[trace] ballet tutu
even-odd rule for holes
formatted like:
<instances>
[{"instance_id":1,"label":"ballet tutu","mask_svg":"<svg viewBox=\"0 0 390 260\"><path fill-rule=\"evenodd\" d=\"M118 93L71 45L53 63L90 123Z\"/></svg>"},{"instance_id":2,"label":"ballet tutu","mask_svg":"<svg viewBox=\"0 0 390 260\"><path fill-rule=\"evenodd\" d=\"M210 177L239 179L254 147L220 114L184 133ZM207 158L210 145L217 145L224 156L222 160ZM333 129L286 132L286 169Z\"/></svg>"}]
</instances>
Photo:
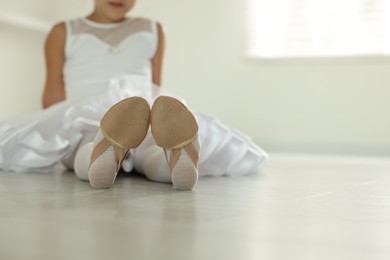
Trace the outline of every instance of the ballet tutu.
<instances>
[{"instance_id":1,"label":"ballet tutu","mask_svg":"<svg viewBox=\"0 0 390 260\"><path fill-rule=\"evenodd\" d=\"M70 99L56 104L44 110L35 112L22 117L0 122L0 169L8 171L23 172L50 172L56 164L60 163L76 151L81 143L86 141L92 141L99 128L100 120L107 110L119 101L132 96L142 96L152 105L156 97L161 94L159 88L147 83L144 77L135 75L127 75L112 79L106 90L90 96L74 96ZM202 113L194 113L199 125L199 133L201 144L199 171L199 176L211 175L215 176L230 175L243 175L260 172L268 159L268 154L256 144L246 135L221 123L216 117Z\"/></svg>"}]
</instances>

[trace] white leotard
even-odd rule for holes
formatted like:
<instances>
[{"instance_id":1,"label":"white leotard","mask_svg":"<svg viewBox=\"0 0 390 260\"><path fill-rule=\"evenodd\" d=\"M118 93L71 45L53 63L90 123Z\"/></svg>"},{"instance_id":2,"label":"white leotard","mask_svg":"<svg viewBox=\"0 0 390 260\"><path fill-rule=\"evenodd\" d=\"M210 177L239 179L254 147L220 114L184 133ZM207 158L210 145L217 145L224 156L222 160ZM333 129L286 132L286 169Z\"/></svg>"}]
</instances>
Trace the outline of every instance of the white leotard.
<instances>
[{"instance_id":1,"label":"white leotard","mask_svg":"<svg viewBox=\"0 0 390 260\"><path fill-rule=\"evenodd\" d=\"M151 61L157 49L158 39L156 28L156 22L143 18L129 18L123 22L106 24L94 22L84 18L80 18L66 22L66 29L67 33L66 38L64 74L64 81L69 99L77 98L104 92L109 84L110 79L124 75L141 75L151 81Z\"/></svg>"}]
</instances>

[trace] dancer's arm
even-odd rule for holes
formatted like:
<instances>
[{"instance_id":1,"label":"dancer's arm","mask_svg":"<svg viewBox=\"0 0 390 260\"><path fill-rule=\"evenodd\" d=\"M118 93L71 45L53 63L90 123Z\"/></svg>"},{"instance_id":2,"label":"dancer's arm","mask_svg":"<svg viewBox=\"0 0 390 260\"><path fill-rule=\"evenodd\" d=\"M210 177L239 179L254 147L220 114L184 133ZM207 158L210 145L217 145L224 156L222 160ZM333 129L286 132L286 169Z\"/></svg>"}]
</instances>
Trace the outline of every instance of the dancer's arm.
<instances>
[{"instance_id":1,"label":"dancer's arm","mask_svg":"<svg viewBox=\"0 0 390 260\"><path fill-rule=\"evenodd\" d=\"M45 45L46 71L46 81L42 98L42 105L44 109L54 104L66 99L65 88L63 78L63 68L65 60L64 49L65 49L66 33L65 23L61 23L56 25L55 25L48 35Z\"/></svg>"},{"instance_id":2,"label":"dancer's arm","mask_svg":"<svg viewBox=\"0 0 390 260\"><path fill-rule=\"evenodd\" d=\"M152 80L155 85L160 86L161 86L161 81L162 69L164 53L165 45L165 35L163 27L160 23L157 23L158 43L157 49L155 55L152 60Z\"/></svg>"}]
</instances>

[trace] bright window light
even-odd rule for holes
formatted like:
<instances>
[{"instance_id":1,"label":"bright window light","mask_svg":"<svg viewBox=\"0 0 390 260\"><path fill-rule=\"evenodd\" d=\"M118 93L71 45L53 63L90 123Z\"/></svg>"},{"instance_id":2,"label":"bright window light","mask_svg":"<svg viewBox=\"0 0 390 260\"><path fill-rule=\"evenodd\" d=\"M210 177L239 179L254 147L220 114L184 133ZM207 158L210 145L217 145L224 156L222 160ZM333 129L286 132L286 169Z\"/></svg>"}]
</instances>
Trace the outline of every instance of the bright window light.
<instances>
[{"instance_id":1,"label":"bright window light","mask_svg":"<svg viewBox=\"0 0 390 260\"><path fill-rule=\"evenodd\" d=\"M250 56L266 58L305 57L334 56L390 55L390 0L247 0L248 28L248 44L247 51Z\"/></svg>"}]
</instances>

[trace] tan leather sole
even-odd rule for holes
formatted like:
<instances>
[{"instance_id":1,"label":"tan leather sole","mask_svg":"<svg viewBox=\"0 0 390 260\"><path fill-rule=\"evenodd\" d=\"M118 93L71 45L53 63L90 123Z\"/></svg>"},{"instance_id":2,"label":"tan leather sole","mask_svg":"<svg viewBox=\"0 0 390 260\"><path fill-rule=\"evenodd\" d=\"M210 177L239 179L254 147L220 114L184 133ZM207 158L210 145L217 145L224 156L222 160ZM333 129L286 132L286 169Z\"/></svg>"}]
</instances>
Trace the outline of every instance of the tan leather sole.
<instances>
[{"instance_id":1,"label":"tan leather sole","mask_svg":"<svg viewBox=\"0 0 390 260\"><path fill-rule=\"evenodd\" d=\"M145 138L149 128L150 107L146 100L140 97L130 97L119 102L108 110L100 122L100 127L103 134L108 141L118 147L124 149L130 149L138 147Z\"/></svg>"},{"instance_id":2,"label":"tan leather sole","mask_svg":"<svg viewBox=\"0 0 390 260\"><path fill-rule=\"evenodd\" d=\"M185 146L193 141L198 132L198 125L192 113L178 100L174 98L166 96L160 96L155 101L151 110L151 116L150 120L151 124L151 132L157 144L161 147L171 149L177 149Z\"/></svg>"}]
</instances>

